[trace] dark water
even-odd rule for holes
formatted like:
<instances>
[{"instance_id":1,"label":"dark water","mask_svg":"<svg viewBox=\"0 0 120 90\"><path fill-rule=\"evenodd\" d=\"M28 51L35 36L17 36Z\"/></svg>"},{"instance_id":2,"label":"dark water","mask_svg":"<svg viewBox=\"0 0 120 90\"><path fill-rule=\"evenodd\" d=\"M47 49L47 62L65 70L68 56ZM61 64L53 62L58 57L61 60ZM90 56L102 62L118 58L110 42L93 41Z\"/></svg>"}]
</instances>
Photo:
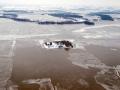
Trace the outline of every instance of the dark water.
<instances>
[{"instance_id":1,"label":"dark water","mask_svg":"<svg viewBox=\"0 0 120 90\"><path fill-rule=\"evenodd\" d=\"M58 49L50 50L44 49L39 46L35 45L34 42L28 41L17 41L16 49L15 52L15 56L12 58L14 59L13 64L13 70L11 80L18 85L19 85L19 90L38 90L39 87L36 85L26 85L21 82L21 81L29 79L34 79L51 78L53 85L56 86L59 84L60 90L104 90L101 86L96 83L94 77L96 73L97 70L93 69L84 69L80 67L73 65L71 61L69 59L68 61L69 54L70 52L63 49ZM84 79L87 83L88 81L89 86L86 86L88 87L82 85L78 82L80 79ZM72 50L71 52L76 52L76 50Z\"/></svg>"}]
</instances>

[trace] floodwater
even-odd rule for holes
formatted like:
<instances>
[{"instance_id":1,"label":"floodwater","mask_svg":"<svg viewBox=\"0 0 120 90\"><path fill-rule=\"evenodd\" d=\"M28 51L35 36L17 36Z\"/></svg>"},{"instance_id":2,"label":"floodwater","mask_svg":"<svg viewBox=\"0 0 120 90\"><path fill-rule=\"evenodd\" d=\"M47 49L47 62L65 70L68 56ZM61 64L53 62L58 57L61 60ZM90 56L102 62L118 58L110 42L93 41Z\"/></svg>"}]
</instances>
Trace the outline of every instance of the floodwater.
<instances>
[{"instance_id":1,"label":"floodwater","mask_svg":"<svg viewBox=\"0 0 120 90\"><path fill-rule=\"evenodd\" d=\"M104 28L104 27L98 29L96 28L91 28L93 29L87 28L87 30L80 29L87 26L81 25L52 25L46 26L38 25L30 23L25 23L17 22L5 19L1 19L0 22L0 89L2 90L1 88L5 87L6 85L10 87L10 86L17 85L18 90L39 90L40 86L37 84L27 84L23 83L24 80L39 79L51 78L51 82L54 88L57 87L58 90L105 90L101 83L97 82L96 81L95 77L96 75L100 76L102 74L98 75L99 71L105 70L114 66L120 65L120 36L119 26L114 26ZM48 41L57 40L70 40L68 39L73 40L74 48L69 50L70 51L66 51L63 49L48 49L42 48L39 42L39 40L50 40ZM99 77L105 80L106 74L107 76L109 72L107 72L107 74L102 73L103 77ZM109 74L110 79L109 81L113 80L113 76L111 76L116 73L112 72L113 74ZM73 32L77 30L79 31L79 29L84 32ZM118 89L112 89L115 90L120 90ZM109 30L109 34L108 32L107 30ZM42 89L40 90L44 90L46 89ZM103 21L102 24L104 23Z\"/></svg>"},{"instance_id":2,"label":"floodwater","mask_svg":"<svg viewBox=\"0 0 120 90\"><path fill-rule=\"evenodd\" d=\"M98 45L90 45L86 46L86 48L89 52L93 54L98 58L104 63L107 65L112 66L120 65L120 48L110 47L98 46L100 45L96 46Z\"/></svg>"},{"instance_id":3,"label":"floodwater","mask_svg":"<svg viewBox=\"0 0 120 90\"><path fill-rule=\"evenodd\" d=\"M22 81L25 80L43 78L51 78L53 85L56 86L59 84L59 88L62 88L59 90L81 90L79 89L86 90L96 90L96 89L100 90L104 90L101 86L97 84L94 78L95 75L97 71L97 69L85 69L78 66L72 64L72 62L68 59L70 51L71 52L75 52L77 51L75 50L66 51L63 49L57 49L49 50L41 48L39 45L34 45L35 41L29 40L22 40L18 41L17 42L15 52L15 54L13 58L13 70L11 80L19 86L19 90L38 90L39 87L35 89L36 86L32 86L23 84ZM85 80L88 84L88 86L82 86L79 82L80 78L81 79ZM78 53L80 51L78 50L77 50ZM32 44L29 44L30 43Z\"/></svg>"}]
</instances>

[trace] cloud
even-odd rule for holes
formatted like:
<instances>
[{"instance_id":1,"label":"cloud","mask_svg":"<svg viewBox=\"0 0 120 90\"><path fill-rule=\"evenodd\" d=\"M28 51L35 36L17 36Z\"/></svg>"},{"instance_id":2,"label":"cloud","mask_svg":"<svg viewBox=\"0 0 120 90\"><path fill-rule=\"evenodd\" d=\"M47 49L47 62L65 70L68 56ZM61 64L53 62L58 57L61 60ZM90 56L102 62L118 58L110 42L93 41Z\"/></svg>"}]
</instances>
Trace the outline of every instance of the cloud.
<instances>
[{"instance_id":1,"label":"cloud","mask_svg":"<svg viewBox=\"0 0 120 90\"><path fill-rule=\"evenodd\" d=\"M0 4L15 5L33 5L48 6L55 6L53 7L62 6L70 6L75 5L82 6L86 5L87 6L109 6L120 7L120 0L0 0Z\"/></svg>"}]
</instances>

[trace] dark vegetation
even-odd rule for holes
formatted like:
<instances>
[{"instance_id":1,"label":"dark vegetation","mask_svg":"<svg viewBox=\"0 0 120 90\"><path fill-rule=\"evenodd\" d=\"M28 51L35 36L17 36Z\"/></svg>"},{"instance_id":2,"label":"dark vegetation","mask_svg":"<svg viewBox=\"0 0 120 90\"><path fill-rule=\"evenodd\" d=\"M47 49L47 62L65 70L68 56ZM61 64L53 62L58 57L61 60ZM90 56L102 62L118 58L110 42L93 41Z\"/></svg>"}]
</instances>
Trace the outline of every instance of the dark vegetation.
<instances>
[{"instance_id":1,"label":"dark vegetation","mask_svg":"<svg viewBox=\"0 0 120 90\"><path fill-rule=\"evenodd\" d=\"M73 13L56 13L52 14L48 14L56 17L60 17L66 19L71 17L72 18L80 18L84 17Z\"/></svg>"},{"instance_id":2,"label":"dark vegetation","mask_svg":"<svg viewBox=\"0 0 120 90\"><path fill-rule=\"evenodd\" d=\"M45 45L50 47L51 45L52 47L53 43L57 45L59 49L60 48L63 48L67 51L71 49L69 48L73 48L73 46L72 42L65 40L61 40L63 41L59 41L47 42L44 43ZM64 46L65 46L65 47L64 48Z\"/></svg>"},{"instance_id":3,"label":"dark vegetation","mask_svg":"<svg viewBox=\"0 0 120 90\"><path fill-rule=\"evenodd\" d=\"M101 16L99 17L103 20L114 21L114 20L111 16L106 13L106 14L99 12L95 12L97 13L91 13L88 15L97 16Z\"/></svg>"},{"instance_id":4,"label":"dark vegetation","mask_svg":"<svg viewBox=\"0 0 120 90\"><path fill-rule=\"evenodd\" d=\"M44 25L55 24L63 25L66 24L83 24L90 25L94 25L94 22L92 22L88 20L83 18L83 16L78 15L74 13L60 13L50 14L48 15L52 15L52 16L66 19L66 21L48 21L50 20L46 21L38 21L40 20L33 21L29 19L23 18L18 18L18 15L15 13L27 13L24 11L16 11L18 10L13 11L9 10L11 11L5 11L5 15L4 13L1 17L0 15L0 18L6 18L11 19L15 21L24 22L33 22ZM86 21L82 21L82 22L78 20L76 20L76 18L80 19L80 18L85 20Z\"/></svg>"}]
</instances>

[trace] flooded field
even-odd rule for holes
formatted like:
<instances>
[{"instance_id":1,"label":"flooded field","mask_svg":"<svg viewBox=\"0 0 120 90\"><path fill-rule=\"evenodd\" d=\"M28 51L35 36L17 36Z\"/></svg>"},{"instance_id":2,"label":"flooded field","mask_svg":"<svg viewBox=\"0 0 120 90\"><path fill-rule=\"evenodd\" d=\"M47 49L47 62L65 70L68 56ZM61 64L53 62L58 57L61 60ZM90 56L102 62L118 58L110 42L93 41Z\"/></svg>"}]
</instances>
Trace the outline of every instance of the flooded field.
<instances>
[{"instance_id":1,"label":"flooded field","mask_svg":"<svg viewBox=\"0 0 120 90\"><path fill-rule=\"evenodd\" d=\"M120 48L109 47L99 46L91 45L86 47L88 51L92 53L93 54L98 58L104 63L107 65L114 66L118 65L119 63L120 65Z\"/></svg>"},{"instance_id":2,"label":"flooded field","mask_svg":"<svg viewBox=\"0 0 120 90\"><path fill-rule=\"evenodd\" d=\"M15 53L15 55L13 58L13 70L11 80L16 83L17 83L20 89L21 90L26 90L28 87L22 83L23 80L47 78L51 78L52 82L52 84L58 88L58 89L61 88L60 90L68 89L71 90L77 90L81 89L85 90L97 88L99 90L103 89L102 88L100 85L96 84L94 77L96 73L97 70L95 69L86 69L73 65L71 61L68 59L69 55L70 52L63 49L50 50L42 49L41 47L34 44L35 43L34 41L32 42L33 44L28 44L29 42L31 43L31 41L17 41ZM84 86L82 86L79 82L80 79L84 80L89 84ZM71 52L76 52L76 50L72 50ZM28 47L23 47L26 45ZM18 45L22 44L21 45L21 46ZM30 89L28 90L33 90L31 89ZM37 89L36 89L34 90L39 90Z\"/></svg>"},{"instance_id":3,"label":"flooded field","mask_svg":"<svg viewBox=\"0 0 120 90\"><path fill-rule=\"evenodd\" d=\"M0 79L0 90L57 90L119 90L120 80L120 67L119 69L120 61L120 32L119 22L112 22L118 25L106 26L98 26L103 24L97 24L97 27L91 26L90 27L83 25L47 25L49 26L42 25L38 25L29 23L25 23L17 22L5 19L1 19L0 22ZM68 51L63 48L54 48L50 49L42 47L40 43L42 40L45 41L63 40L72 41L73 47ZM104 24L107 24L105 21ZM107 80L105 79L107 76Z\"/></svg>"}]
</instances>

